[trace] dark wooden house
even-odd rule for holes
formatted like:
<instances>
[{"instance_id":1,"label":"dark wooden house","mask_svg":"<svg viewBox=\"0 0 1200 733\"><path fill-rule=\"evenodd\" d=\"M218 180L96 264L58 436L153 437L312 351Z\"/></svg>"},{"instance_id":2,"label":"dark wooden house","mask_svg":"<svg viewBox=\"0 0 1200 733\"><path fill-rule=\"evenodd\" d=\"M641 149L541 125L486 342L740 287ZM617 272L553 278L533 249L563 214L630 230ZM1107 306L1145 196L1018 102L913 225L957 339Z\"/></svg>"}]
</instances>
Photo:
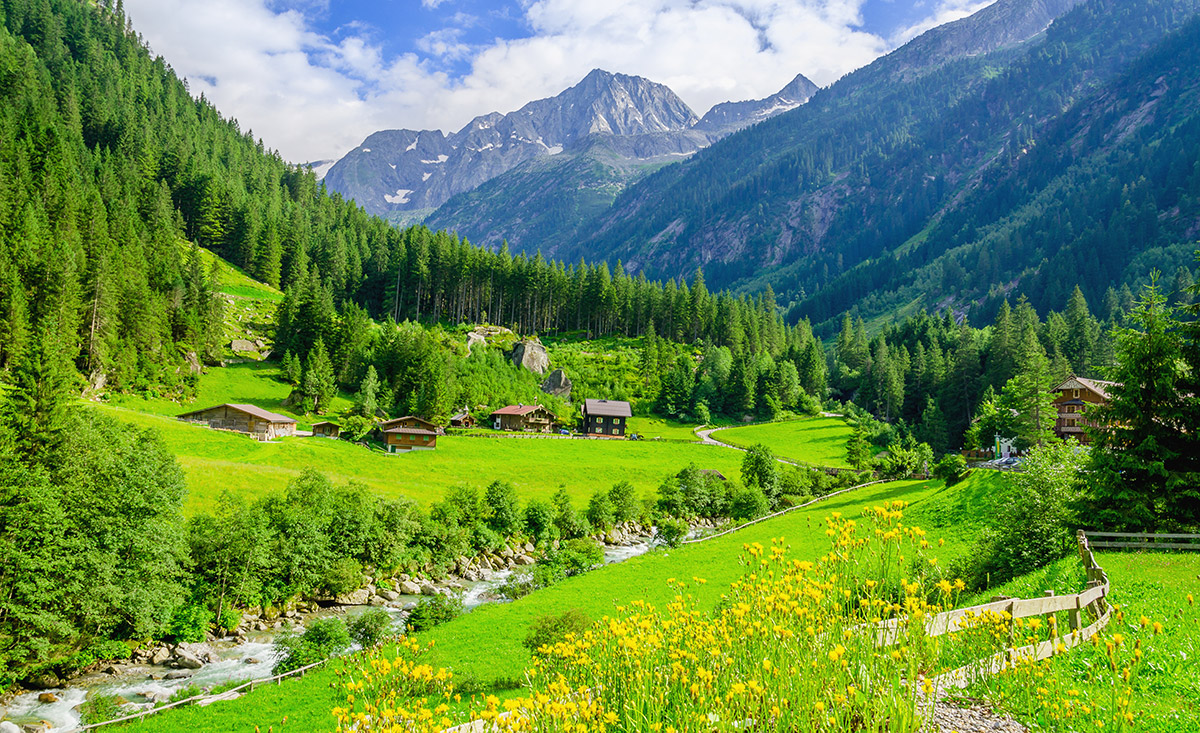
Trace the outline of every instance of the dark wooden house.
<instances>
[{"instance_id":1,"label":"dark wooden house","mask_svg":"<svg viewBox=\"0 0 1200 733\"><path fill-rule=\"evenodd\" d=\"M228 403L182 414L178 418L188 422L204 424L211 428L241 432L251 435L261 440L270 440L285 436L293 436L296 431L296 421L289 417L267 411L254 405Z\"/></svg>"},{"instance_id":2,"label":"dark wooden house","mask_svg":"<svg viewBox=\"0 0 1200 733\"><path fill-rule=\"evenodd\" d=\"M385 421L378 426L389 452L420 450L432 450L436 448L436 441L440 431L434 423L415 416L406 416Z\"/></svg>"},{"instance_id":3,"label":"dark wooden house","mask_svg":"<svg viewBox=\"0 0 1200 733\"><path fill-rule=\"evenodd\" d=\"M624 401L597 399L586 399L582 411L583 431L589 435L625 436L627 428L627 419L632 416L630 404Z\"/></svg>"},{"instance_id":4,"label":"dark wooden house","mask_svg":"<svg viewBox=\"0 0 1200 733\"><path fill-rule=\"evenodd\" d=\"M466 429L476 427L476 422L466 407L464 406L461 411L450 417L450 428Z\"/></svg>"},{"instance_id":5,"label":"dark wooden house","mask_svg":"<svg viewBox=\"0 0 1200 733\"><path fill-rule=\"evenodd\" d=\"M491 419L495 430L527 431L536 432L551 432L556 420L555 415L541 405L507 405L491 413Z\"/></svg>"},{"instance_id":6,"label":"dark wooden house","mask_svg":"<svg viewBox=\"0 0 1200 733\"><path fill-rule=\"evenodd\" d=\"M340 436L340 425L329 421L323 421L312 424L312 435L336 438Z\"/></svg>"},{"instance_id":7,"label":"dark wooden house","mask_svg":"<svg viewBox=\"0 0 1200 733\"><path fill-rule=\"evenodd\" d=\"M1057 413L1054 428L1055 435L1061 438L1074 438L1085 444L1090 442L1084 428L1093 424L1085 418L1087 410L1109 401L1108 389L1118 383L1071 376L1054 389L1059 394L1053 401Z\"/></svg>"}]
</instances>

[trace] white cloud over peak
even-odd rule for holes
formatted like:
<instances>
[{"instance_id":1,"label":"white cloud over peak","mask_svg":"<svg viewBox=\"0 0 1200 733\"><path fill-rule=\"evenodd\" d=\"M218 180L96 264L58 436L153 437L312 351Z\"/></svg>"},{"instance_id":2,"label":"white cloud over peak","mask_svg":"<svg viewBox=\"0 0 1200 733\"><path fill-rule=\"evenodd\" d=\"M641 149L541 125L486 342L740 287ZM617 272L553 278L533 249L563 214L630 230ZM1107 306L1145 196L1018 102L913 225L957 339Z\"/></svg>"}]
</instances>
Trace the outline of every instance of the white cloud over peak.
<instances>
[{"instance_id":1,"label":"white cloud over peak","mask_svg":"<svg viewBox=\"0 0 1200 733\"><path fill-rule=\"evenodd\" d=\"M301 9L307 1L280 3L269 0L126 0L125 8L151 47L188 80L193 94L203 93L226 115L231 115L289 160L298 162L339 157L375 130L395 128L456 130L478 114L511 111L534 99L551 96L578 82L592 68L643 76L671 87L700 115L716 102L767 97L801 72L823 86L889 50L889 41L859 30L861 0L612 0L592 3L575 0L533 0L522 5L530 37L493 40L482 46L466 45L457 27L427 33L412 52L387 58L365 29L344 29L336 41L316 31ZM963 13L980 2L946 0L936 9L940 17ZM470 71L455 78L443 70L446 60L466 60ZM447 0L422 0L428 8Z\"/></svg>"}]
</instances>

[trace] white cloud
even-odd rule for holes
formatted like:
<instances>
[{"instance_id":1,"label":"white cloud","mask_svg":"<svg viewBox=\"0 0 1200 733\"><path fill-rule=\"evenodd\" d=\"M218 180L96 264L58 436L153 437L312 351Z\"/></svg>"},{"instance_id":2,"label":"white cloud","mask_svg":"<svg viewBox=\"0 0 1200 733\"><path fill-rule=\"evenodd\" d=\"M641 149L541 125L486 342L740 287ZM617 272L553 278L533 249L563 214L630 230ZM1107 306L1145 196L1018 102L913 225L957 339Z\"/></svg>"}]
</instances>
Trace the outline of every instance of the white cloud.
<instances>
[{"instance_id":1,"label":"white cloud","mask_svg":"<svg viewBox=\"0 0 1200 733\"><path fill-rule=\"evenodd\" d=\"M932 14L911 26L900 30L891 37L892 46L898 46L937 26L967 17L984 8L996 2L996 0L942 0L937 6Z\"/></svg>"},{"instance_id":2,"label":"white cloud","mask_svg":"<svg viewBox=\"0 0 1200 733\"><path fill-rule=\"evenodd\" d=\"M375 130L401 127L455 130L480 113L511 111L531 100L556 94L595 68L644 76L673 88L699 115L718 102L768 96L801 72L823 86L889 50L889 41L859 30L861 0L610 0L601 3L572 0L530 0L522 5L531 36L520 39L498 39L483 46L468 46L454 27L425 35L414 52L388 59L366 35L350 33L337 42L316 32L299 7L321 0L125 0L136 30L190 83L193 94L202 93L291 161L338 158ZM457 79L440 70L446 59L467 59L470 71ZM971 0L943 0L938 14L965 12ZM422 0L428 8L447 0Z\"/></svg>"}]
</instances>

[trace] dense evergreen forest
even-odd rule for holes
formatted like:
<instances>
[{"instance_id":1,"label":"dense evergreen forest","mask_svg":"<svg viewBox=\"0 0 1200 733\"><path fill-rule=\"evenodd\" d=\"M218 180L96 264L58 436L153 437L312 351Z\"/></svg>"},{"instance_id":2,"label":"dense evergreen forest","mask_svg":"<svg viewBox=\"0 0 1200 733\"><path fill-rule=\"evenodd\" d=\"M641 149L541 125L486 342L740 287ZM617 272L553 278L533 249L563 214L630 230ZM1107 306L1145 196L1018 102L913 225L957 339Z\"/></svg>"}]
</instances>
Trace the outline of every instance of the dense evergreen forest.
<instances>
[{"instance_id":1,"label":"dense evergreen forest","mask_svg":"<svg viewBox=\"0 0 1200 733\"><path fill-rule=\"evenodd\" d=\"M1024 294L1042 315L1061 306L1077 283L1090 303L1100 303L1108 287L1137 286L1153 266L1171 275L1179 266L1190 266L1197 231L1200 141L1200 23L1195 0L1087 0L1026 44L959 59L897 51L821 90L806 105L718 142L679 165L666 167L622 193L611 210L570 239L571 249L639 262L649 274L688 272L702 261L711 285L753 291L771 282L793 319L807 316L823 339L836 335L843 312L854 310L869 321L915 303L932 310L949 299L979 327L991 322L1004 297Z\"/></svg>"}]
</instances>

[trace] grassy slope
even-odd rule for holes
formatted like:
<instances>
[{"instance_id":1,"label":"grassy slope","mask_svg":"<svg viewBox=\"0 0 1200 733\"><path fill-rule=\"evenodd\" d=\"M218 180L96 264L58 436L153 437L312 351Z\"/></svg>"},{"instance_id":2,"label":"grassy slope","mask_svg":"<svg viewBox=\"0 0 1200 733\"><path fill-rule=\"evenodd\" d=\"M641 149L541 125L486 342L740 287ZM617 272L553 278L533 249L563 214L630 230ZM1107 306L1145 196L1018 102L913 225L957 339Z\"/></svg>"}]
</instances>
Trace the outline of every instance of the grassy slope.
<instances>
[{"instance_id":1,"label":"grassy slope","mask_svg":"<svg viewBox=\"0 0 1200 733\"><path fill-rule=\"evenodd\" d=\"M795 557L817 557L829 547L821 519L835 510L852 516L871 506L898 498L917 503L914 510L926 502L945 501L946 496L973 489L974 478L948 490L939 482L897 482L865 488L704 543L647 555L571 579L510 604L487 605L420 637L436 641L436 663L485 680L520 676L530 658L520 643L533 619L577 606L596 619L617 606L639 598L658 605L668 602L675 594L667 579L704 578L708 583L692 588L702 606L712 607L725 589L743 571L738 559L744 543L769 543L773 537L786 537ZM204 709L191 708L150 719L134 727L140 731L240 731L278 723L287 715L289 725L306 731L323 729L329 720L328 711L334 703L327 690L333 671L320 671L300 680L258 690L240 701L220 703ZM945 535L947 542L937 553L945 559L964 549L971 536ZM930 529L933 538L942 533Z\"/></svg>"},{"instance_id":2,"label":"grassy slope","mask_svg":"<svg viewBox=\"0 0 1200 733\"><path fill-rule=\"evenodd\" d=\"M436 450L391 455L373 451L346 442L319 438L287 438L277 443L261 443L242 435L210 430L162 416L115 407L101 407L119 419L158 430L187 473L189 493L184 511L195 512L226 488L252 498L280 489L307 467L317 468L336 482L358 481L385 497L405 496L426 504L440 499L447 489L464 482L481 487L497 479L513 482L523 499L551 497L561 486L571 493L580 507L597 488L608 488L618 481L629 480L642 494L655 490L664 477L693 463L702 468L714 468L728 475L738 475L742 454L718 447L670 442L519 439L491 439L448 436L439 439Z\"/></svg>"},{"instance_id":3,"label":"grassy slope","mask_svg":"<svg viewBox=\"0 0 1200 733\"><path fill-rule=\"evenodd\" d=\"M628 419L628 432L638 434L647 439L661 438L665 439L695 441L697 440L694 431L695 425L675 421L657 417L645 417L635 416Z\"/></svg>"},{"instance_id":4,"label":"grassy slope","mask_svg":"<svg viewBox=\"0 0 1200 733\"><path fill-rule=\"evenodd\" d=\"M842 418L821 417L719 430L711 436L716 439L734 445L747 448L757 443L764 444L780 457L811 464L839 468L850 468L846 458L846 443L853 432Z\"/></svg>"},{"instance_id":5,"label":"grassy slope","mask_svg":"<svg viewBox=\"0 0 1200 733\"><path fill-rule=\"evenodd\" d=\"M1139 718L1138 730L1166 733L1200 730L1200 680L1193 672L1195 661L1200 655L1200 619L1196 608L1187 604L1186 595L1200 596L1200 553L1138 553L1096 552L1097 560L1108 572L1112 586L1111 600L1125 611L1125 621L1136 624L1143 614L1164 624L1164 633L1146 645L1147 662L1136 681L1133 702ZM1086 580L1077 557L1072 555L964 603L981 603L998 594L1029 598L1051 589L1060 595L1078 592L1086 588ZM1088 680L1090 667L1103 664L1089 645L1051 661L1052 667L1063 674L1087 698L1105 697L1111 688ZM1129 633L1122 622L1114 620L1105 633ZM1021 721L1032 722L1018 710L1009 708Z\"/></svg>"}]
</instances>

